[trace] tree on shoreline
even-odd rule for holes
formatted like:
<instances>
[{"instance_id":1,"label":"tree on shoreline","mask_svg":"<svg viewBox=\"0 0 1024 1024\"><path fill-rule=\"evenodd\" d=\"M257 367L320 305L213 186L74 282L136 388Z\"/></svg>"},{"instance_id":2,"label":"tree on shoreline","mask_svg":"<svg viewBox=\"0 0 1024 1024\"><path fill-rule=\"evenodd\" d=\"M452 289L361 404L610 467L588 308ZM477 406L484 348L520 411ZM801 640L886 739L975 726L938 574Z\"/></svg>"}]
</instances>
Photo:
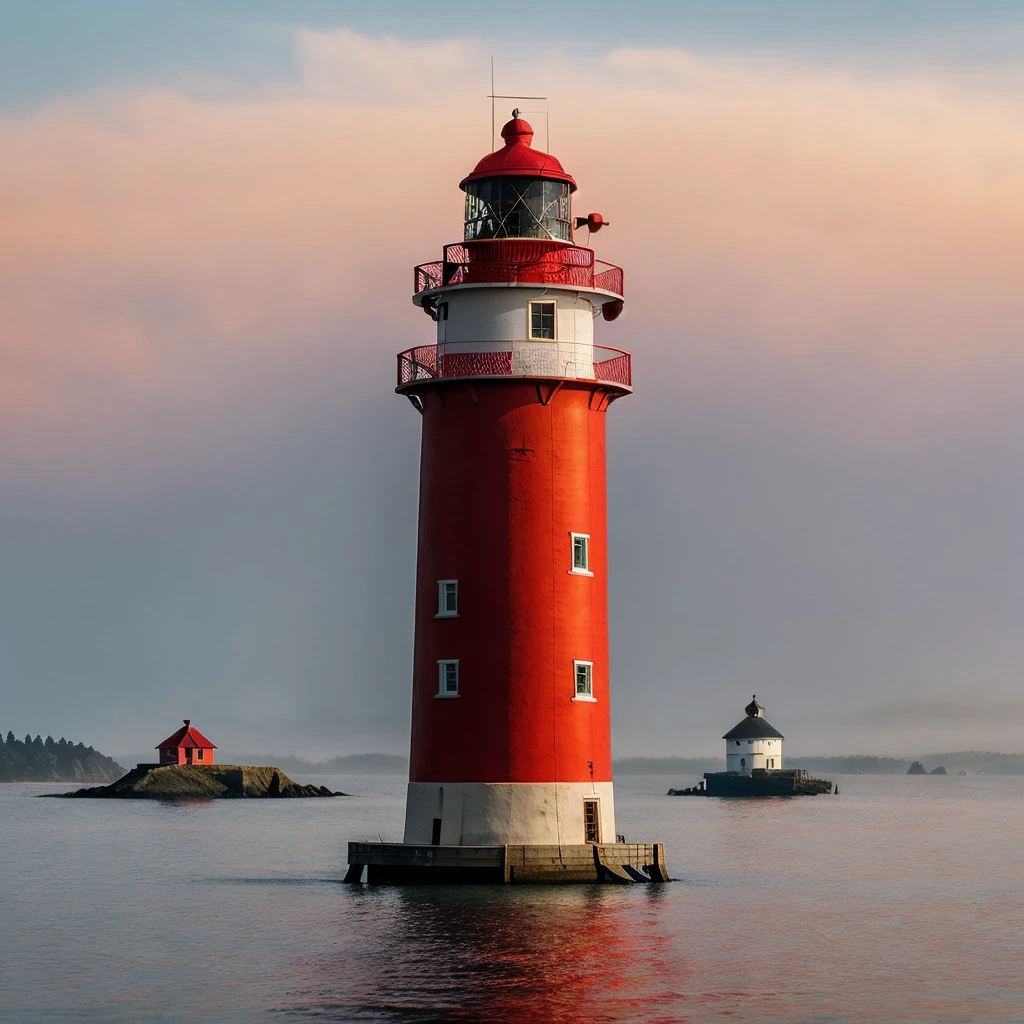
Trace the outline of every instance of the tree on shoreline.
<instances>
[{"instance_id":1,"label":"tree on shoreline","mask_svg":"<svg viewBox=\"0 0 1024 1024\"><path fill-rule=\"evenodd\" d=\"M74 744L63 737L57 742L49 735L44 742L40 734L33 739L30 734L20 741L9 730L5 739L0 738L0 782L46 782L55 781L110 782L124 774L124 769L111 758L82 743Z\"/></svg>"}]
</instances>

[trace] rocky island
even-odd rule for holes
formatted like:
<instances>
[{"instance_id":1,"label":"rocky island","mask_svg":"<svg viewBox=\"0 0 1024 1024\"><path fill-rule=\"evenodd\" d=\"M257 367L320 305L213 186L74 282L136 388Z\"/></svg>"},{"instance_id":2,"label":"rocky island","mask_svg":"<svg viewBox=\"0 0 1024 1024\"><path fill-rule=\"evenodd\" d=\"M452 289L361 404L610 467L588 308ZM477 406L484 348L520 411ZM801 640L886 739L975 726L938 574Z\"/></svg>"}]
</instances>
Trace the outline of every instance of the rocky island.
<instances>
[{"instance_id":1,"label":"rocky island","mask_svg":"<svg viewBox=\"0 0 1024 1024\"><path fill-rule=\"evenodd\" d=\"M141 764L109 785L84 788L60 796L75 798L142 799L174 801L247 798L294 798L347 796L323 786L303 785L295 782L279 769L271 766L174 764L165 766Z\"/></svg>"},{"instance_id":2,"label":"rocky island","mask_svg":"<svg viewBox=\"0 0 1024 1024\"><path fill-rule=\"evenodd\" d=\"M837 792L830 780L814 778L804 769L783 769L782 748L785 737L764 718L764 708L754 696L744 710L746 717L722 737L726 743L726 772L705 772L703 780L693 787L667 790L669 796L743 797L763 797L813 795Z\"/></svg>"}]
</instances>

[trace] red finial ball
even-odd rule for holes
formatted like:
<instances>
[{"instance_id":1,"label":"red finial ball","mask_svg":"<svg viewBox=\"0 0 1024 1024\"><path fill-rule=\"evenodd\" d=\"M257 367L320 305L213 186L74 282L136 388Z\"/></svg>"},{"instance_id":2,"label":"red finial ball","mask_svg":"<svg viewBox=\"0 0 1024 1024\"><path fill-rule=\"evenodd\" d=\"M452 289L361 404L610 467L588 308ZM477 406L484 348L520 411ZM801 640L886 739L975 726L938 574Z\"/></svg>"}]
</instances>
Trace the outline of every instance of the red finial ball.
<instances>
[{"instance_id":1,"label":"red finial ball","mask_svg":"<svg viewBox=\"0 0 1024 1024\"><path fill-rule=\"evenodd\" d=\"M506 146L511 146L519 143L531 147L534 134L531 124L515 115L512 120L508 121L501 129L501 136L505 141ZM518 111L512 112L517 115Z\"/></svg>"}]
</instances>

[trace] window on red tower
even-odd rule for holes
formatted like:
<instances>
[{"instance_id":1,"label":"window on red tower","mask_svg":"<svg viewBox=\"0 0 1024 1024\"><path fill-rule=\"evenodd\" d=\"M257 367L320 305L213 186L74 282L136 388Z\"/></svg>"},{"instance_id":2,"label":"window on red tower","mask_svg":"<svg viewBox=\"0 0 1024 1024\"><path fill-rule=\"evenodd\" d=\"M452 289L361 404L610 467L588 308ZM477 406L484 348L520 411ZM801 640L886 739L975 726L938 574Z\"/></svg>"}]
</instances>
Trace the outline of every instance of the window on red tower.
<instances>
[{"instance_id":1,"label":"window on red tower","mask_svg":"<svg viewBox=\"0 0 1024 1024\"><path fill-rule=\"evenodd\" d=\"M459 661L455 659L443 659L438 661L438 697L455 697L459 695Z\"/></svg>"},{"instance_id":2,"label":"window on red tower","mask_svg":"<svg viewBox=\"0 0 1024 1024\"><path fill-rule=\"evenodd\" d=\"M196 758L200 761L204 759L204 752L202 748L198 748L196 752Z\"/></svg>"},{"instance_id":3,"label":"window on red tower","mask_svg":"<svg viewBox=\"0 0 1024 1024\"><path fill-rule=\"evenodd\" d=\"M529 339L534 340L554 340L556 336L556 303L552 301L530 301L529 306Z\"/></svg>"},{"instance_id":4,"label":"window on red tower","mask_svg":"<svg viewBox=\"0 0 1024 1024\"><path fill-rule=\"evenodd\" d=\"M572 553L571 571L574 573L591 575L589 565L589 552L590 536L582 533L571 533Z\"/></svg>"},{"instance_id":5,"label":"window on red tower","mask_svg":"<svg viewBox=\"0 0 1024 1024\"><path fill-rule=\"evenodd\" d=\"M574 661L575 685L575 700L593 701L593 663L584 661Z\"/></svg>"},{"instance_id":6,"label":"window on red tower","mask_svg":"<svg viewBox=\"0 0 1024 1024\"><path fill-rule=\"evenodd\" d=\"M458 580L438 580L438 610L435 617L456 617L458 613Z\"/></svg>"}]
</instances>

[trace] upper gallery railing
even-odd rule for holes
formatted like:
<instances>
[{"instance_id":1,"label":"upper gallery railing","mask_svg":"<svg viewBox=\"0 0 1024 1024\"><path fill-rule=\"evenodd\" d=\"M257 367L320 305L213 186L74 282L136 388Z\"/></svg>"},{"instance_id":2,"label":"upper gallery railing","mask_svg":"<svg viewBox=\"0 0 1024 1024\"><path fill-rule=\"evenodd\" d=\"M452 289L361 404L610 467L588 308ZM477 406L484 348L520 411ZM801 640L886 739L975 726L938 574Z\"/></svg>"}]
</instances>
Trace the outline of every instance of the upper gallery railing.
<instances>
[{"instance_id":1,"label":"upper gallery railing","mask_svg":"<svg viewBox=\"0 0 1024 1024\"><path fill-rule=\"evenodd\" d=\"M491 239L445 245L443 260L417 266L414 271L414 290L416 295L450 285L482 283L513 283L555 285L601 290L623 297L623 270L619 267L596 259L592 249L534 239Z\"/></svg>"}]
</instances>

